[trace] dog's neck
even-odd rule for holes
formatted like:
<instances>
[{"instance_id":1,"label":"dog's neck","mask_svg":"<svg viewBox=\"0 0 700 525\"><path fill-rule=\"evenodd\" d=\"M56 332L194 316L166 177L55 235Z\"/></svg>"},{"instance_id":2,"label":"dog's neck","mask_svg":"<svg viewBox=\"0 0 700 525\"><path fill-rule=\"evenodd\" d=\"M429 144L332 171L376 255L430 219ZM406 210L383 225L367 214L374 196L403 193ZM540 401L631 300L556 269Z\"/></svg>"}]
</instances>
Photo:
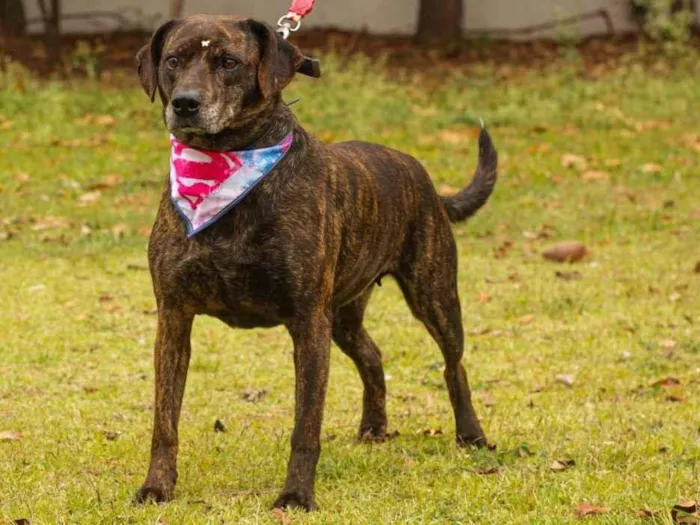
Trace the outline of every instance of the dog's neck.
<instances>
[{"instance_id":1,"label":"dog's neck","mask_svg":"<svg viewBox=\"0 0 700 525\"><path fill-rule=\"evenodd\" d=\"M294 128L295 118L281 98L272 105L245 122L238 126L225 129L217 134L201 134L193 132L187 132L177 135L178 141L192 148L213 151L236 151L265 148L278 144Z\"/></svg>"}]
</instances>

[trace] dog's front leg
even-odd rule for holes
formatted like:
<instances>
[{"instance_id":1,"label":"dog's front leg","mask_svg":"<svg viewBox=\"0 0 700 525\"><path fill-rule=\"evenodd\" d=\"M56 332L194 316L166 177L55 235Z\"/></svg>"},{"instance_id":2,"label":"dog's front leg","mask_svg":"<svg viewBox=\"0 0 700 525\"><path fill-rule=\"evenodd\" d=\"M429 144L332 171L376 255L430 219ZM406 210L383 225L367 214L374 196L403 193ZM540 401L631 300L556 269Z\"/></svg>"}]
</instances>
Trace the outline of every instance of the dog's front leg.
<instances>
[{"instance_id":1,"label":"dog's front leg","mask_svg":"<svg viewBox=\"0 0 700 525\"><path fill-rule=\"evenodd\" d=\"M162 306L159 309L158 327L154 353L155 377L155 410L150 465L146 481L136 494L135 502L143 502L150 499L156 502L162 502L172 499L177 476L176 462L178 447L178 424L191 352L190 339L193 315Z\"/></svg>"},{"instance_id":2,"label":"dog's front leg","mask_svg":"<svg viewBox=\"0 0 700 525\"><path fill-rule=\"evenodd\" d=\"M294 348L295 382L295 424L291 439L291 453L284 489L274 504L275 508L298 507L311 510L315 509L314 495L314 485L316 466L320 452L320 435L328 376L331 339L331 313L325 310L317 310L304 319L295 321L287 326L293 340Z\"/></svg>"}]
</instances>

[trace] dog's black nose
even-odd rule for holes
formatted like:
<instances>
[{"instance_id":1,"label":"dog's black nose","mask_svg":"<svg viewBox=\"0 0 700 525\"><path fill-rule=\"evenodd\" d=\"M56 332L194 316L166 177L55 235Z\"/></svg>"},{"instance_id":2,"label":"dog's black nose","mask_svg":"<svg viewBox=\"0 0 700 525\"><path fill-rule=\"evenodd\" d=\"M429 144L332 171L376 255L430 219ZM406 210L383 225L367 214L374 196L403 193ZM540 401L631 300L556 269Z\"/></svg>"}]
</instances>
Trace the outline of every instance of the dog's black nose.
<instances>
[{"instance_id":1,"label":"dog's black nose","mask_svg":"<svg viewBox=\"0 0 700 525\"><path fill-rule=\"evenodd\" d=\"M194 116L199 110L201 103L200 95L194 91L189 91L187 92L181 93L174 97L172 101L172 106L174 111L177 116L185 117Z\"/></svg>"}]
</instances>

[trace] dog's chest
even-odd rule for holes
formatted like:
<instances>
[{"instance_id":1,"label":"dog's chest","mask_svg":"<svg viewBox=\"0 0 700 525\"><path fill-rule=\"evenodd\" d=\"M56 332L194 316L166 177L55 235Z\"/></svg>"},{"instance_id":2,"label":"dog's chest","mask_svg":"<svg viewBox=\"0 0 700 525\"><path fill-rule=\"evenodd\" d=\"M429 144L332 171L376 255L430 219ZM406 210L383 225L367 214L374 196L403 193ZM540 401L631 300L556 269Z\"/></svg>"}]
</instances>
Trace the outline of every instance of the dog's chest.
<instances>
[{"instance_id":1,"label":"dog's chest","mask_svg":"<svg viewBox=\"0 0 700 525\"><path fill-rule=\"evenodd\" d=\"M152 240L149 250L149 258L157 296L167 297L200 314L215 316L231 326L244 327L273 326L282 323L292 315L294 300L295 280L282 252L256 242L259 232L252 230L243 236L214 240L204 232L198 234L202 238L186 239L180 232L168 231Z\"/></svg>"}]
</instances>

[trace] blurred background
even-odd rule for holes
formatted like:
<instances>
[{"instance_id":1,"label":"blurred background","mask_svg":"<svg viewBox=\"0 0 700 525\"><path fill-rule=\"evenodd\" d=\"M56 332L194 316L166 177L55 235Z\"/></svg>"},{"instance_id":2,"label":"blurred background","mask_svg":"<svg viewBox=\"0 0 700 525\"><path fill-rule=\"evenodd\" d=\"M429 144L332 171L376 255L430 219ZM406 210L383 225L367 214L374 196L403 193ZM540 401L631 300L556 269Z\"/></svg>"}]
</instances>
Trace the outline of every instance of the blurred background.
<instances>
[{"instance_id":1,"label":"blurred background","mask_svg":"<svg viewBox=\"0 0 700 525\"><path fill-rule=\"evenodd\" d=\"M321 61L322 78L297 77L284 94L301 124L325 143L357 139L382 143L416 156L426 167L439 193L452 194L467 184L477 159L477 139L483 118L499 151L499 179L494 194L475 218L454 228L459 254L459 288L466 339L464 360L480 419L496 452L458 450L439 350L408 309L396 284L386 278L371 298L365 325L383 353L387 376L389 429L401 432L387 444L362 446L355 442L363 386L350 359L333 350L317 490L319 513L270 516L269 505L283 480L294 408L291 342L285 329L234 331L209 318L196 319L182 422L177 500L166 506L134 507L129 501L145 473L152 414L153 384L152 350L157 316L146 256L148 238L167 177L169 144L158 100L152 105L138 84L133 57L161 22L184 13L246 14L274 25L290 6L287 0L0 0L0 523L192 523L303 523L308 524L501 523L576 524L583 517L605 524L699 523L700 479L700 44L697 0L321 0L290 40Z\"/></svg>"}]
</instances>

